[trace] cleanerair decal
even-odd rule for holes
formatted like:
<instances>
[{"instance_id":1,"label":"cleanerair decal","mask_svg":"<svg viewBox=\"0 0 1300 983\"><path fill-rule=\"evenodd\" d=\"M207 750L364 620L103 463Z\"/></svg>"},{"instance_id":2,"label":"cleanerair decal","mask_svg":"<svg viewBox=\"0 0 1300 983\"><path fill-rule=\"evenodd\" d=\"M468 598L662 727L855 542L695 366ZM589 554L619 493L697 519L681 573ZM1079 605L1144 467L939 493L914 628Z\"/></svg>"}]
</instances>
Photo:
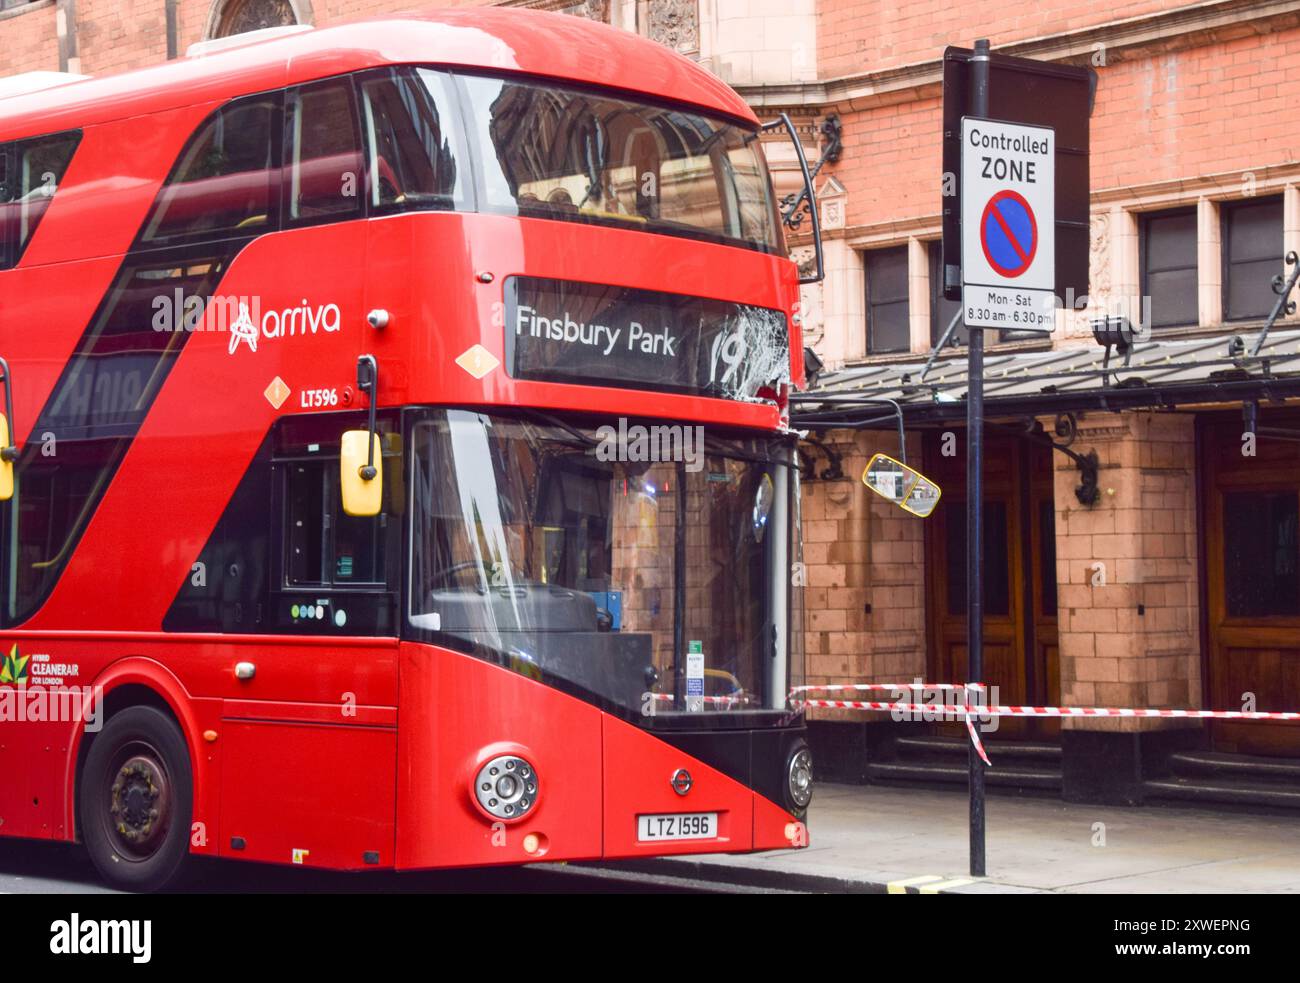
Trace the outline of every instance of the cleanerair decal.
<instances>
[{"instance_id":1,"label":"cleanerair decal","mask_svg":"<svg viewBox=\"0 0 1300 983\"><path fill-rule=\"evenodd\" d=\"M21 655L17 644L15 642L9 654L0 659L0 684L25 685L28 681L29 675L28 670L29 656Z\"/></svg>"}]
</instances>

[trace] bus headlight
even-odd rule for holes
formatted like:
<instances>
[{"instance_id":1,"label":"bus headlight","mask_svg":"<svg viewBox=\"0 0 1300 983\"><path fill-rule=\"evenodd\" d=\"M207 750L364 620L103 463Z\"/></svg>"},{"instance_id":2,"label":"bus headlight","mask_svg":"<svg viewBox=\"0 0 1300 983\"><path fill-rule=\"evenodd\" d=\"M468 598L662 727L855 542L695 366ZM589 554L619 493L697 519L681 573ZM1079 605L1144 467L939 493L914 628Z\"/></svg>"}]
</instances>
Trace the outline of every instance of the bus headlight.
<instances>
[{"instance_id":1,"label":"bus headlight","mask_svg":"<svg viewBox=\"0 0 1300 983\"><path fill-rule=\"evenodd\" d=\"M501 755L491 759L482 766L475 779L474 790L479 805L491 816L508 821L522 818L533 808L538 798L539 782L535 769L524 759L515 755Z\"/></svg>"},{"instance_id":2,"label":"bus headlight","mask_svg":"<svg viewBox=\"0 0 1300 983\"><path fill-rule=\"evenodd\" d=\"M798 811L805 809L811 800L814 783L811 754L806 744L796 747L790 758L787 770L788 790L791 801Z\"/></svg>"}]
</instances>

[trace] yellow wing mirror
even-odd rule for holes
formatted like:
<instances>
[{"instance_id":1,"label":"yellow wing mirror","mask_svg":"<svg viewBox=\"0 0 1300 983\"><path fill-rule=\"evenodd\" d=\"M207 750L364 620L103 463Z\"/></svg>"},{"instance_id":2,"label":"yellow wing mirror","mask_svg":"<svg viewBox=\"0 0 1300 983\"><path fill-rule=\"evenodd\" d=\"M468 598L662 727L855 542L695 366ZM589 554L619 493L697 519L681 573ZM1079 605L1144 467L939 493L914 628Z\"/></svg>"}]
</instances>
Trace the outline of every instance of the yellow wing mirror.
<instances>
[{"instance_id":1,"label":"yellow wing mirror","mask_svg":"<svg viewBox=\"0 0 1300 983\"><path fill-rule=\"evenodd\" d=\"M380 466L381 458L380 437L367 430L345 431L342 436L340 456L340 484L344 512L351 516L374 516L380 514L383 494L383 474Z\"/></svg>"},{"instance_id":2,"label":"yellow wing mirror","mask_svg":"<svg viewBox=\"0 0 1300 983\"><path fill-rule=\"evenodd\" d=\"M363 355L358 358L357 372L358 388L369 395L368 429L343 432L340 451L340 485L344 512L351 516L366 517L378 515L381 511L383 486L381 442L376 430L377 388L378 379L377 362L373 355Z\"/></svg>"},{"instance_id":3,"label":"yellow wing mirror","mask_svg":"<svg viewBox=\"0 0 1300 983\"><path fill-rule=\"evenodd\" d=\"M941 488L919 472L884 454L878 453L872 457L864 471L862 480L869 489L909 513L925 518L935 510L941 496Z\"/></svg>"},{"instance_id":4,"label":"yellow wing mirror","mask_svg":"<svg viewBox=\"0 0 1300 983\"><path fill-rule=\"evenodd\" d=\"M0 502L7 501L12 498L14 490L14 460L16 448L10 447L10 435L8 418L0 412Z\"/></svg>"}]
</instances>

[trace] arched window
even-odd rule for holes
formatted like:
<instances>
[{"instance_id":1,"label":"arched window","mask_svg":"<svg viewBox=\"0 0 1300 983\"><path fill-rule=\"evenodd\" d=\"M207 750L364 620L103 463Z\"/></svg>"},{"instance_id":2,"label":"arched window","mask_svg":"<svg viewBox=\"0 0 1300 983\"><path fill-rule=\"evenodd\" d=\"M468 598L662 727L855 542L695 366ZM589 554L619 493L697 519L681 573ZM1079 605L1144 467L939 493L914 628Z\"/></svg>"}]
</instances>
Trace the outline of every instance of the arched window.
<instances>
[{"instance_id":1,"label":"arched window","mask_svg":"<svg viewBox=\"0 0 1300 983\"><path fill-rule=\"evenodd\" d=\"M313 23L310 0L214 0L209 15L205 39L220 38L265 28Z\"/></svg>"}]
</instances>

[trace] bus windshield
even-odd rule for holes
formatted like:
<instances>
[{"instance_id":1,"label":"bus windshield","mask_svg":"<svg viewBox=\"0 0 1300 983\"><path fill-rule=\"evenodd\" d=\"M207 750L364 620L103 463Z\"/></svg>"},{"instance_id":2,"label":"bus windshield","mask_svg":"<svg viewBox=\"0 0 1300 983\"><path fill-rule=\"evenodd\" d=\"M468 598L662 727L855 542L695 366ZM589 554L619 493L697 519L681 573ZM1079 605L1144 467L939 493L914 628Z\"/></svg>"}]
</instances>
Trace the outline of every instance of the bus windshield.
<instances>
[{"instance_id":1,"label":"bus windshield","mask_svg":"<svg viewBox=\"0 0 1300 983\"><path fill-rule=\"evenodd\" d=\"M408 625L437 644L466 651L592 699L630 718L784 709L788 682L786 649L789 578L775 575L788 569L788 442L772 437L712 438L693 426L642 426L623 420L601 425L461 410L421 410L409 432L413 458ZM680 460L646 460L648 441L675 449Z\"/></svg>"},{"instance_id":2,"label":"bus windshield","mask_svg":"<svg viewBox=\"0 0 1300 983\"><path fill-rule=\"evenodd\" d=\"M775 253L781 246L767 169L757 132L680 108L665 108L592 91L480 76L461 76L468 93L474 138L483 161L485 207L523 216L589 222L720 241Z\"/></svg>"}]
</instances>

